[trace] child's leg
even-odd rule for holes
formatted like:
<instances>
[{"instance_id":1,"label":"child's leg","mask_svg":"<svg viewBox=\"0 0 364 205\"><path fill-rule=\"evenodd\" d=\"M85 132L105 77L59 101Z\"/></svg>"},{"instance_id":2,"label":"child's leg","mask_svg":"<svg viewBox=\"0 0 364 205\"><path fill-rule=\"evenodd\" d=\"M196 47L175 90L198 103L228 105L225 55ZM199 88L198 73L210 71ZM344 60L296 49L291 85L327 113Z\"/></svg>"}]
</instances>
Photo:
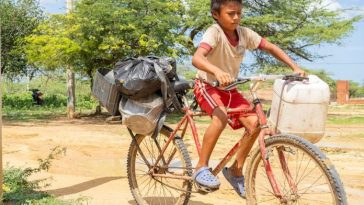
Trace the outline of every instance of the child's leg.
<instances>
[{"instance_id":1,"label":"child's leg","mask_svg":"<svg viewBox=\"0 0 364 205\"><path fill-rule=\"evenodd\" d=\"M230 170L232 175L237 176L243 176L242 170L246 159L259 133L260 132L254 132L257 133L252 136L246 135L242 138L240 147L237 154L236 159L232 165L229 169ZM243 124L246 129L246 133L247 132L251 133L255 131L258 119L257 116L253 115L253 116L244 117L239 119L239 121Z\"/></svg>"},{"instance_id":2,"label":"child's leg","mask_svg":"<svg viewBox=\"0 0 364 205\"><path fill-rule=\"evenodd\" d=\"M206 130L204 135L202 144L201 155L199 159L199 161L196 166L196 170L200 170L198 169L202 167L208 166L209 159L218 139L220 135L226 126L228 118L227 117L227 113L225 108L223 107L219 107L215 108L212 114L212 121L208 128Z\"/></svg>"}]
</instances>

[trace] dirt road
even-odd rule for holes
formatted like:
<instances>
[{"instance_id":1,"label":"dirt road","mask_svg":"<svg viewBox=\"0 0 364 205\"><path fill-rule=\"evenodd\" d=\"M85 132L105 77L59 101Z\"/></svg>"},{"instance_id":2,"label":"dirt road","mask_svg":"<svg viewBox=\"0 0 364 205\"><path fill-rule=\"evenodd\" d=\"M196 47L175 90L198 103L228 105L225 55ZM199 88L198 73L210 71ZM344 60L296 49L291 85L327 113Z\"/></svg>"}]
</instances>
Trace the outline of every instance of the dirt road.
<instances>
[{"instance_id":1,"label":"dirt road","mask_svg":"<svg viewBox=\"0 0 364 205\"><path fill-rule=\"evenodd\" d=\"M67 151L65 156L60 157L52 163L52 167L48 173L42 173L42 176L50 176L53 178L47 181L52 185L46 189L54 195L65 198L77 198L81 196L88 197L90 205L114 205L135 204L129 190L126 174L126 160L127 152L131 139L126 133L126 128L118 124L107 124L104 118L84 118L71 121L62 118L45 122L38 122L28 123L3 121L3 160L4 164L27 167L37 165L37 159L46 157L55 146L67 147ZM364 204L364 185L362 181L364 177L364 138L353 136L358 133L364 133L364 125L351 127L328 126L326 136L318 145L324 149L337 169L344 183L350 205ZM227 204L232 205L245 204L244 200L238 197L220 176L222 183L221 190L207 195L193 195L190 202L191 205L220 205ZM223 147L216 147L216 154L211 157L217 159ZM219 140L228 143L236 142L228 138L223 137Z\"/></svg>"}]
</instances>

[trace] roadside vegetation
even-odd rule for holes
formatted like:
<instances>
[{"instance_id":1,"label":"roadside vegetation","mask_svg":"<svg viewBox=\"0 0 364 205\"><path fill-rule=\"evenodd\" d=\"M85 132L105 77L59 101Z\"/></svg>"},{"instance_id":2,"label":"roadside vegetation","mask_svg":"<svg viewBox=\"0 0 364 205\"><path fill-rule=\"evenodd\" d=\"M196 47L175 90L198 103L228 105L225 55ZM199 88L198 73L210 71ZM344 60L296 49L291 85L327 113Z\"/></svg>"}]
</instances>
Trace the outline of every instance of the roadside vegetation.
<instances>
[{"instance_id":1,"label":"roadside vegetation","mask_svg":"<svg viewBox=\"0 0 364 205\"><path fill-rule=\"evenodd\" d=\"M20 79L16 81L5 78L2 85L3 101L3 118L6 120L20 120L24 121L35 120L47 120L47 119L60 117L66 115L67 97L67 89L65 85L65 75L57 72L51 72L46 75L42 75L35 77L30 81L27 79ZM91 95L90 85L88 80L83 80L81 75L76 80L77 99L76 103L77 107L76 111L81 114L94 112L95 108L100 103ZM44 101L42 105L36 105L32 97L32 89L38 89L43 93L42 97Z\"/></svg>"},{"instance_id":2,"label":"roadside vegetation","mask_svg":"<svg viewBox=\"0 0 364 205\"><path fill-rule=\"evenodd\" d=\"M48 193L41 190L49 186L47 178L43 179L31 180L30 178L34 175L40 172L44 171L48 171L52 164L54 159L66 153L66 148L56 147L51 150L51 151L47 157L43 159L38 159L39 164L38 167L32 168L31 167L21 168L10 166L6 166L4 172L4 179L2 187L3 191L3 201L5 204L18 205L78 205L87 204L87 197L81 197L77 199L71 200L65 200L59 199L52 195Z\"/></svg>"},{"instance_id":3,"label":"roadside vegetation","mask_svg":"<svg viewBox=\"0 0 364 205\"><path fill-rule=\"evenodd\" d=\"M334 116L329 116L327 122L328 124L333 125L344 125L342 126L349 125L359 125L363 126L364 124L364 115L358 116L347 116L338 115ZM364 112L364 108L362 111Z\"/></svg>"}]
</instances>

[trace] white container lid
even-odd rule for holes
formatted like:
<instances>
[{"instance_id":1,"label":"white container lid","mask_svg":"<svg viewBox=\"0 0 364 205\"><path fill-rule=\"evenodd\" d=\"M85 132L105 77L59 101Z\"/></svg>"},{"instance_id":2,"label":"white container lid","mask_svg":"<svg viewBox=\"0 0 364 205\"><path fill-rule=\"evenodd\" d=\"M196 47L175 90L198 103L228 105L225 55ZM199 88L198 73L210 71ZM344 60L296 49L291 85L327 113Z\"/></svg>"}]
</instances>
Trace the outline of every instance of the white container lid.
<instances>
[{"instance_id":1,"label":"white container lid","mask_svg":"<svg viewBox=\"0 0 364 205\"><path fill-rule=\"evenodd\" d=\"M330 99L330 93L329 86L323 81L315 75L308 75L309 81L300 82L296 81L288 83L284 88L282 101L289 103L300 104L302 103L305 104L329 103ZM281 97L282 87L286 81L281 79L275 80L273 89L276 95Z\"/></svg>"}]
</instances>

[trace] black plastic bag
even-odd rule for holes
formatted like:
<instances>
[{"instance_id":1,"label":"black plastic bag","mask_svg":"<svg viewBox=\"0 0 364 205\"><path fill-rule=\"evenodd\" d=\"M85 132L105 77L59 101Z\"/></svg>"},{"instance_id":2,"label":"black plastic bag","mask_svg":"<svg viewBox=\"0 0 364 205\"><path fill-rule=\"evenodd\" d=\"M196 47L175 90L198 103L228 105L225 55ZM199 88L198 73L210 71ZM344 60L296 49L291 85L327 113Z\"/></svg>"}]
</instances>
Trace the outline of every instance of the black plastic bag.
<instances>
[{"instance_id":1,"label":"black plastic bag","mask_svg":"<svg viewBox=\"0 0 364 205\"><path fill-rule=\"evenodd\" d=\"M154 93L161 89L161 80L156 72L155 67L156 63L162 69L164 74L169 80L173 80L176 76L176 63L173 58L165 57L152 57L150 56L148 57L131 58L121 61L117 62L114 70L114 74L117 88L122 94L127 96L132 99L139 99L145 97Z\"/></svg>"}]
</instances>

